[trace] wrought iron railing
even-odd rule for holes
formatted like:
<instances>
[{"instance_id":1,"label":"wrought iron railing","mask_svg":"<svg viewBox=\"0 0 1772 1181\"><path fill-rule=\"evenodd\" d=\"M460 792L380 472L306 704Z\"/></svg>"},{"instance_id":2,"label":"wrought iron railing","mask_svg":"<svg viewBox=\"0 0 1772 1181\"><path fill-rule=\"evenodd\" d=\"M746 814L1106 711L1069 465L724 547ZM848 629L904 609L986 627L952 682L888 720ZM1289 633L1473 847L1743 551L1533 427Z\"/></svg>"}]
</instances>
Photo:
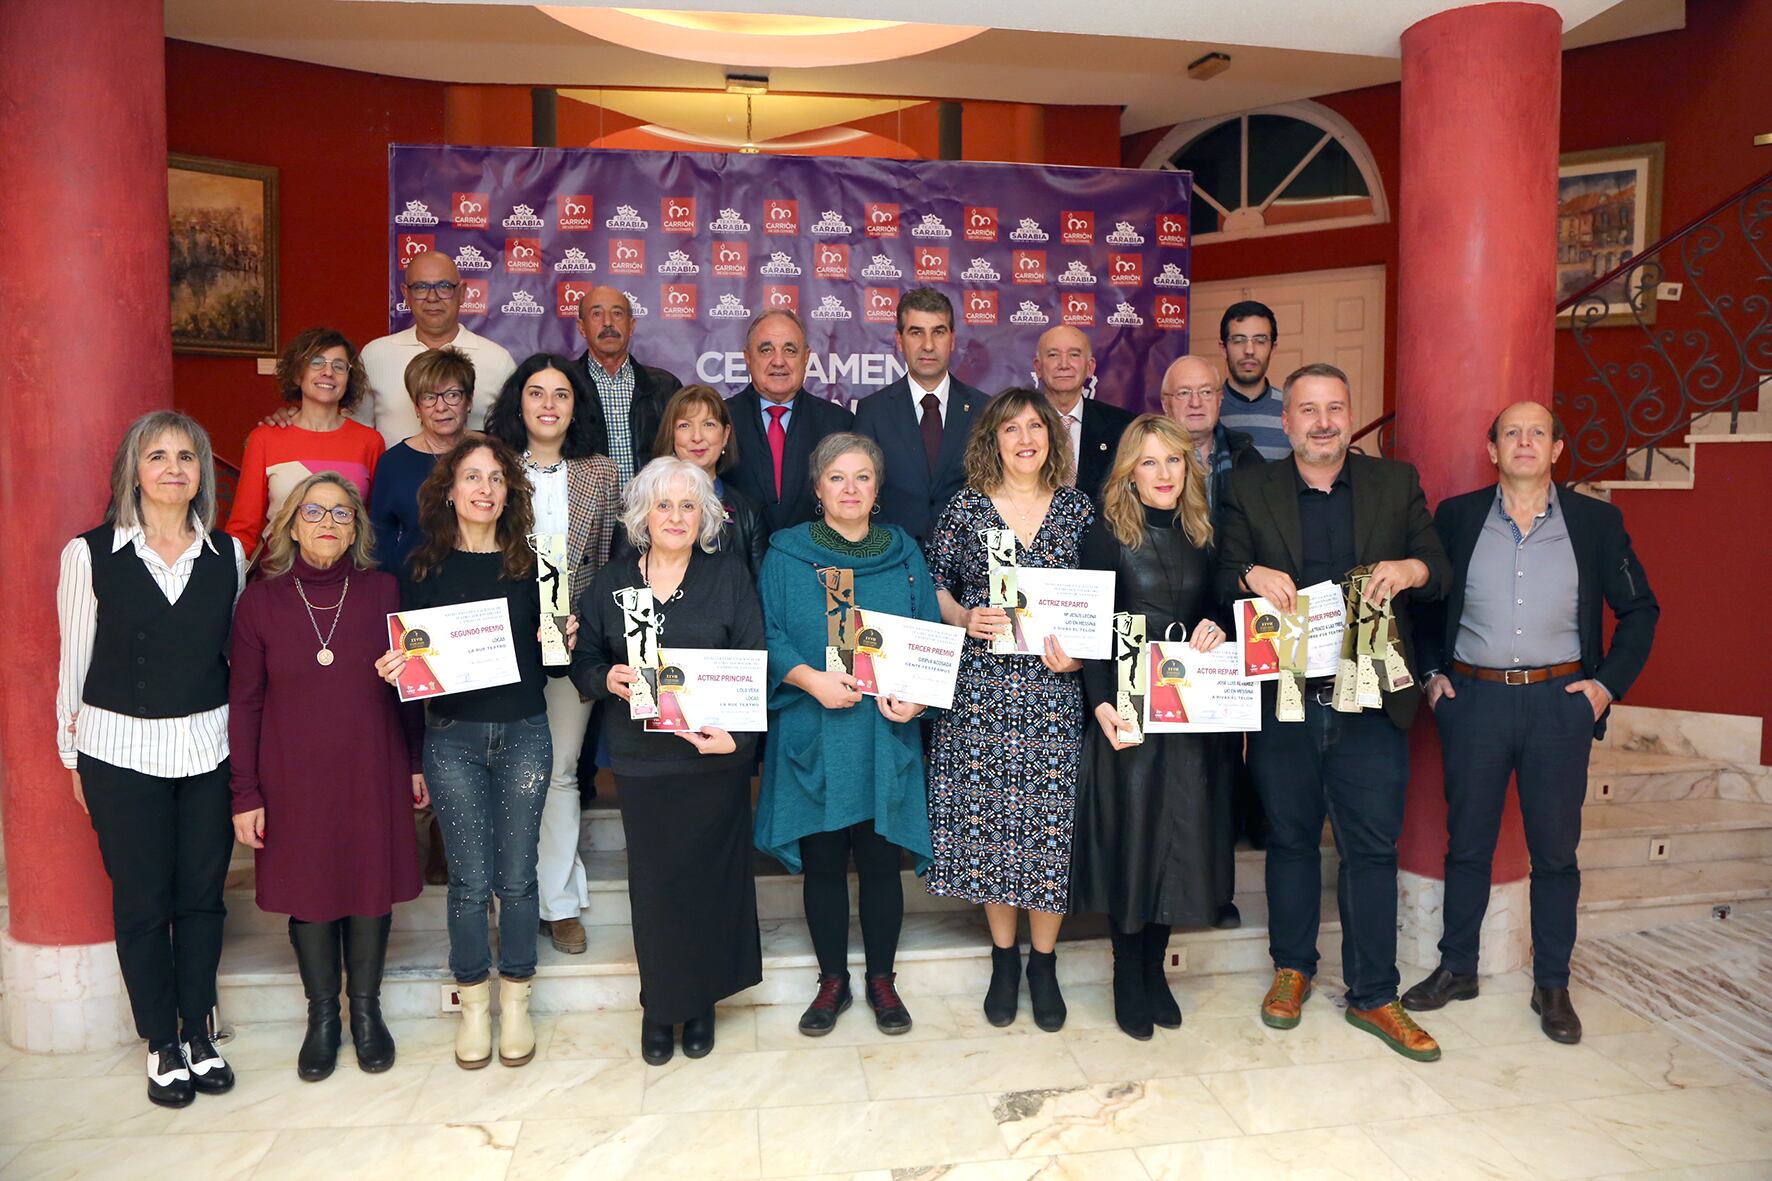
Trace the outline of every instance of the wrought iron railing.
<instances>
[{"instance_id":1,"label":"wrought iron railing","mask_svg":"<svg viewBox=\"0 0 1772 1181\"><path fill-rule=\"evenodd\" d=\"M1772 173L1767 173L1699 217L1598 278L1557 306L1558 325L1580 357L1573 377L1561 365L1552 402L1568 433L1569 481L1653 477L1656 463L1679 462L1661 449L1708 414L1728 414L1728 433L1735 433L1746 400L1772 375Z\"/></svg>"},{"instance_id":2,"label":"wrought iron railing","mask_svg":"<svg viewBox=\"0 0 1772 1181\"><path fill-rule=\"evenodd\" d=\"M1390 410L1355 432L1350 441L1350 449L1365 454L1369 446L1379 456L1388 458L1394 455L1396 413Z\"/></svg>"}]
</instances>

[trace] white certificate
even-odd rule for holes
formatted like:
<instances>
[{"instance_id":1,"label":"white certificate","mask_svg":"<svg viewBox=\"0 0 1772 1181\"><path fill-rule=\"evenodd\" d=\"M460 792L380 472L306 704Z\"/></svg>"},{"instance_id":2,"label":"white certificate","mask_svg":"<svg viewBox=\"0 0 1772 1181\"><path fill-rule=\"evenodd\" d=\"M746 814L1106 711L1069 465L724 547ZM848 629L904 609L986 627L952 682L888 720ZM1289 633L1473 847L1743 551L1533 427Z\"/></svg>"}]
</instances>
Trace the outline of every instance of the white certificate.
<instances>
[{"instance_id":1,"label":"white certificate","mask_svg":"<svg viewBox=\"0 0 1772 1181\"><path fill-rule=\"evenodd\" d=\"M1066 655L1075 659L1112 659L1112 618L1114 611L1114 572L1108 571L1080 570L1023 566L1015 570L1020 607L1010 613L1017 654L1039 656L1044 650L1044 640L1049 634L1057 637Z\"/></svg>"},{"instance_id":2,"label":"white certificate","mask_svg":"<svg viewBox=\"0 0 1772 1181\"><path fill-rule=\"evenodd\" d=\"M767 651L757 650L673 648L661 647L657 686L658 716L644 722L645 731L671 733L716 727L732 733L765 731L767 727Z\"/></svg>"},{"instance_id":3,"label":"white certificate","mask_svg":"<svg viewBox=\"0 0 1772 1181\"><path fill-rule=\"evenodd\" d=\"M1342 589L1333 582L1326 581L1297 591L1299 598L1308 600L1307 677L1331 676L1337 672L1345 627ZM1235 614L1237 644L1246 655L1243 672L1246 677L1257 680L1276 680L1281 672L1277 646L1279 610L1263 597L1237 600Z\"/></svg>"},{"instance_id":4,"label":"white certificate","mask_svg":"<svg viewBox=\"0 0 1772 1181\"><path fill-rule=\"evenodd\" d=\"M965 632L962 628L860 608L856 612L854 674L864 695L896 697L901 701L942 709L951 708Z\"/></svg>"},{"instance_id":5,"label":"white certificate","mask_svg":"<svg viewBox=\"0 0 1772 1181\"><path fill-rule=\"evenodd\" d=\"M1146 646L1147 676L1144 725L1146 733L1191 733L1260 730L1260 683L1242 676L1242 658L1238 643L1226 642L1210 652L1201 653L1183 643L1150 642Z\"/></svg>"},{"instance_id":6,"label":"white certificate","mask_svg":"<svg viewBox=\"0 0 1772 1181\"><path fill-rule=\"evenodd\" d=\"M516 683L520 678L507 601L503 597L454 605L402 611L387 615L391 647L405 652L408 659L399 676L397 687L401 701L411 701ZM534 637L524 638L534 644Z\"/></svg>"}]
</instances>

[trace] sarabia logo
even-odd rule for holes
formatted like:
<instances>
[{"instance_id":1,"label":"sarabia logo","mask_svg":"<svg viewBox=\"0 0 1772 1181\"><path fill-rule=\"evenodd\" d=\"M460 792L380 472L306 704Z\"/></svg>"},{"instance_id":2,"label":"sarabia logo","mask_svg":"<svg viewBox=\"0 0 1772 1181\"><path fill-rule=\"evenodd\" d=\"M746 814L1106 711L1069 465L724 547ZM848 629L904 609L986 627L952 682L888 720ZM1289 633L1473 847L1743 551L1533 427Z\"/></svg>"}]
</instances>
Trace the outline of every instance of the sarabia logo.
<instances>
[{"instance_id":1,"label":"sarabia logo","mask_svg":"<svg viewBox=\"0 0 1772 1181\"><path fill-rule=\"evenodd\" d=\"M511 299L501 306L501 312L506 315L541 316L544 312L542 305L526 291L518 290L513 293Z\"/></svg>"},{"instance_id":2,"label":"sarabia logo","mask_svg":"<svg viewBox=\"0 0 1772 1181\"><path fill-rule=\"evenodd\" d=\"M951 232L945 225L942 218L934 214L923 214L918 224L911 229L911 236L919 238L944 239L951 238Z\"/></svg>"},{"instance_id":3,"label":"sarabia logo","mask_svg":"<svg viewBox=\"0 0 1772 1181\"><path fill-rule=\"evenodd\" d=\"M949 263L949 251L947 247L921 246L916 249L915 262L915 276L920 282L944 282L948 279Z\"/></svg>"},{"instance_id":4,"label":"sarabia logo","mask_svg":"<svg viewBox=\"0 0 1772 1181\"><path fill-rule=\"evenodd\" d=\"M821 213L820 220L810 228L810 233L817 236L839 236L852 234L852 227L844 221L837 211L827 210Z\"/></svg>"},{"instance_id":5,"label":"sarabia logo","mask_svg":"<svg viewBox=\"0 0 1772 1181\"><path fill-rule=\"evenodd\" d=\"M393 218L395 225L410 226L434 226L438 224L438 218L430 212L426 204L417 200L406 202L404 210Z\"/></svg>"},{"instance_id":6,"label":"sarabia logo","mask_svg":"<svg viewBox=\"0 0 1772 1181\"><path fill-rule=\"evenodd\" d=\"M460 311L462 315L485 315L488 309L489 286L486 280L464 280L462 286L463 295Z\"/></svg>"},{"instance_id":7,"label":"sarabia logo","mask_svg":"<svg viewBox=\"0 0 1772 1181\"><path fill-rule=\"evenodd\" d=\"M1074 260L1068 263L1066 270L1057 277L1057 284L1071 286L1092 286L1096 284L1097 278L1081 260Z\"/></svg>"},{"instance_id":8,"label":"sarabia logo","mask_svg":"<svg viewBox=\"0 0 1772 1181\"><path fill-rule=\"evenodd\" d=\"M577 319L580 302L593 290L593 284L588 281L565 281L556 283L557 317Z\"/></svg>"},{"instance_id":9,"label":"sarabia logo","mask_svg":"<svg viewBox=\"0 0 1772 1181\"><path fill-rule=\"evenodd\" d=\"M852 320L852 314L837 295L823 295L820 306L811 312L811 318L815 320Z\"/></svg>"},{"instance_id":10,"label":"sarabia logo","mask_svg":"<svg viewBox=\"0 0 1772 1181\"><path fill-rule=\"evenodd\" d=\"M1047 282L1047 269L1046 252L1042 250L1015 250L1012 254L1012 282L1019 284L1043 284Z\"/></svg>"},{"instance_id":11,"label":"sarabia logo","mask_svg":"<svg viewBox=\"0 0 1772 1181\"><path fill-rule=\"evenodd\" d=\"M734 278L744 278L748 273L748 244L743 242L723 242L714 243L712 274L717 277ZM710 315L717 314L711 310Z\"/></svg>"},{"instance_id":12,"label":"sarabia logo","mask_svg":"<svg viewBox=\"0 0 1772 1181\"><path fill-rule=\"evenodd\" d=\"M962 282L971 282L1000 281L1001 275L995 268L991 266L988 259L974 257L967 268L961 272L959 277Z\"/></svg>"},{"instance_id":13,"label":"sarabia logo","mask_svg":"<svg viewBox=\"0 0 1772 1181\"><path fill-rule=\"evenodd\" d=\"M700 270L699 266L691 261L685 251L679 250L669 251L666 261L658 265L657 272L662 275L691 275L698 274Z\"/></svg>"},{"instance_id":14,"label":"sarabia logo","mask_svg":"<svg viewBox=\"0 0 1772 1181\"><path fill-rule=\"evenodd\" d=\"M1187 301L1185 297L1174 295L1161 295L1157 298L1154 314L1156 326L1161 329L1170 330L1186 329L1187 323Z\"/></svg>"},{"instance_id":15,"label":"sarabia logo","mask_svg":"<svg viewBox=\"0 0 1772 1181\"><path fill-rule=\"evenodd\" d=\"M400 234L397 238L397 252L399 268L403 271L412 259L433 249L435 245L435 236L430 234Z\"/></svg>"},{"instance_id":16,"label":"sarabia logo","mask_svg":"<svg viewBox=\"0 0 1772 1181\"><path fill-rule=\"evenodd\" d=\"M525 204L517 204L509 215L504 218L502 222L503 227L509 229L538 229L544 226L543 219L536 215L532 207Z\"/></svg>"},{"instance_id":17,"label":"sarabia logo","mask_svg":"<svg viewBox=\"0 0 1772 1181\"><path fill-rule=\"evenodd\" d=\"M764 233L771 235L797 235L799 231L798 226L798 199L770 199L765 202Z\"/></svg>"},{"instance_id":18,"label":"sarabia logo","mask_svg":"<svg viewBox=\"0 0 1772 1181\"><path fill-rule=\"evenodd\" d=\"M752 310L745 306L736 294L727 293L721 295L717 305L709 310L710 318L741 319L749 319Z\"/></svg>"},{"instance_id":19,"label":"sarabia logo","mask_svg":"<svg viewBox=\"0 0 1772 1181\"><path fill-rule=\"evenodd\" d=\"M1023 325L1044 326L1050 322L1050 318L1037 302L1030 300L1020 301L1018 310L1010 315L1009 319L1012 324Z\"/></svg>"},{"instance_id":20,"label":"sarabia logo","mask_svg":"<svg viewBox=\"0 0 1772 1181\"><path fill-rule=\"evenodd\" d=\"M869 203L865 207L865 230L867 235L871 237L899 236L899 226L900 206L896 204Z\"/></svg>"},{"instance_id":21,"label":"sarabia logo","mask_svg":"<svg viewBox=\"0 0 1772 1181\"><path fill-rule=\"evenodd\" d=\"M1189 277L1181 271L1179 265L1172 263L1163 263L1162 272L1151 280L1153 285L1158 287L1187 289L1191 286Z\"/></svg>"},{"instance_id":22,"label":"sarabia logo","mask_svg":"<svg viewBox=\"0 0 1772 1181\"><path fill-rule=\"evenodd\" d=\"M507 238L505 246L505 272L516 274L540 274L542 258L539 238Z\"/></svg>"},{"instance_id":23,"label":"sarabia logo","mask_svg":"<svg viewBox=\"0 0 1772 1181\"><path fill-rule=\"evenodd\" d=\"M1066 244L1094 244L1094 215L1092 211L1082 211L1066 210L1061 212L1061 241Z\"/></svg>"},{"instance_id":24,"label":"sarabia logo","mask_svg":"<svg viewBox=\"0 0 1772 1181\"><path fill-rule=\"evenodd\" d=\"M557 224L559 229L565 231L589 231L595 229L593 214L594 199L590 194L569 194L557 196Z\"/></svg>"},{"instance_id":25,"label":"sarabia logo","mask_svg":"<svg viewBox=\"0 0 1772 1181\"><path fill-rule=\"evenodd\" d=\"M737 210L729 208L722 208L718 217L709 223L708 229L713 232L722 233L739 233L750 232L751 225L742 218Z\"/></svg>"},{"instance_id":26,"label":"sarabia logo","mask_svg":"<svg viewBox=\"0 0 1772 1181\"><path fill-rule=\"evenodd\" d=\"M849 247L846 243L818 243L815 249L815 275L821 278L844 280L849 279ZM797 268L794 273L799 274Z\"/></svg>"},{"instance_id":27,"label":"sarabia logo","mask_svg":"<svg viewBox=\"0 0 1772 1181\"><path fill-rule=\"evenodd\" d=\"M697 287L693 284L664 284L661 290L661 316L665 319L692 320L697 316Z\"/></svg>"},{"instance_id":28,"label":"sarabia logo","mask_svg":"<svg viewBox=\"0 0 1772 1181\"><path fill-rule=\"evenodd\" d=\"M1109 285L1120 286L1139 286L1143 284L1142 255L1135 253L1111 253L1109 263Z\"/></svg>"},{"instance_id":29,"label":"sarabia logo","mask_svg":"<svg viewBox=\"0 0 1772 1181\"><path fill-rule=\"evenodd\" d=\"M492 267L492 262L484 256L476 246L470 245L463 245L458 251L454 259L458 271L489 271Z\"/></svg>"},{"instance_id":30,"label":"sarabia logo","mask_svg":"<svg viewBox=\"0 0 1772 1181\"><path fill-rule=\"evenodd\" d=\"M558 273L577 273L588 274L597 270L595 262L589 260L584 250L578 247L567 247L563 258L554 265L554 271Z\"/></svg>"},{"instance_id":31,"label":"sarabia logo","mask_svg":"<svg viewBox=\"0 0 1772 1181\"><path fill-rule=\"evenodd\" d=\"M1063 297L1061 307L1061 320L1063 324L1081 327L1093 327L1095 323L1095 297L1093 293L1083 292L1066 292Z\"/></svg>"},{"instance_id":32,"label":"sarabia logo","mask_svg":"<svg viewBox=\"0 0 1772 1181\"><path fill-rule=\"evenodd\" d=\"M871 287L865 291L865 320L869 323L896 323L896 313L898 294L895 289Z\"/></svg>"},{"instance_id":33,"label":"sarabia logo","mask_svg":"<svg viewBox=\"0 0 1772 1181\"><path fill-rule=\"evenodd\" d=\"M785 309L797 312L799 308L799 287L794 285L767 285L764 290L764 310L774 310Z\"/></svg>"},{"instance_id":34,"label":"sarabia logo","mask_svg":"<svg viewBox=\"0 0 1772 1181\"><path fill-rule=\"evenodd\" d=\"M1144 325L1144 320L1129 303L1119 302L1114 312L1108 315L1107 320L1108 325L1137 327Z\"/></svg>"},{"instance_id":35,"label":"sarabia logo","mask_svg":"<svg viewBox=\"0 0 1772 1181\"><path fill-rule=\"evenodd\" d=\"M642 231L649 228L649 223L638 215L636 207L624 204L619 204L614 215L605 221L606 228L613 230Z\"/></svg>"},{"instance_id":36,"label":"sarabia logo","mask_svg":"<svg viewBox=\"0 0 1772 1181\"><path fill-rule=\"evenodd\" d=\"M693 234L695 230L696 214L696 199L692 197L667 197L661 199L661 231L669 233Z\"/></svg>"},{"instance_id":37,"label":"sarabia logo","mask_svg":"<svg viewBox=\"0 0 1772 1181\"><path fill-rule=\"evenodd\" d=\"M640 239L614 239L609 242L609 274L642 275L645 270L645 241Z\"/></svg>"},{"instance_id":38,"label":"sarabia logo","mask_svg":"<svg viewBox=\"0 0 1772 1181\"><path fill-rule=\"evenodd\" d=\"M996 325L998 316L998 293L994 290L969 290L962 293L963 318L967 325Z\"/></svg>"},{"instance_id":39,"label":"sarabia logo","mask_svg":"<svg viewBox=\"0 0 1772 1181\"><path fill-rule=\"evenodd\" d=\"M773 251L769 261L758 267L758 273L763 276L796 277L802 275L802 270L787 252Z\"/></svg>"},{"instance_id":40,"label":"sarabia logo","mask_svg":"<svg viewBox=\"0 0 1772 1181\"><path fill-rule=\"evenodd\" d=\"M902 270L895 265L889 256L882 254L876 254L868 264L862 268L861 275L865 278L886 278L895 279L902 278L903 274Z\"/></svg>"},{"instance_id":41,"label":"sarabia logo","mask_svg":"<svg viewBox=\"0 0 1772 1181\"><path fill-rule=\"evenodd\" d=\"M1157 241L1158 246L1175 247L1186 247L1188 243L1188 220L1186 216L1172 213L1159 214L1156 227Z\"/></svg>"},{"instance_id":42,"label":"sarabia logo","mask_svg":"<svg viewBox=\"0 0 1772 1181\"><path fill-rule=\"evenodd\" d=\"M1132 223L1127 221L1117 221L1115 230L1105 236L1105 243L1116 245L1142 245L1145 241L1144 237L1137 233Z\"/></svg>"},{"instance_id":43,"label":"sarabia logo","mask_svg":"<svg viewBox=\"0 0 1772 1181\"><path fill-rule=\"evenodd\" d=\"M1008 236L1010 240L1018 242L1045 242L1049 240L1049 235L1034 218L1021 218L1016 229L1009 232Z\"/></svg>"},{"instance_id":44,"label":"sarabia logo","mask_svg":"<svg viewBox=\"0 0 1772 1181\"><path fill-rule=\"evenodd\" d=\"M998 238L998 210L994 207L973 207L969 206L964 208L964 236L966 241L983 242L995 242Z\"/></svg>"},{"instance_id":45,"label":"sarabia logo","mask_svg":"<svg viewBox=\"0 0 1772 1181\"><path fill-rule=\"evenodd\" d=\"M489 227L489 193L481 192L457 192L452 194L451 210L453 227L459 229L484 229Z\"/></svg>"},{"instance_id":46,"label":"sarabia logo","mask_svg":"<svg viewBox=\"0 0 1772 1181\"><path fill-rule=\"evenodd\" d=\"M649 315L649 311L633 292L623 290L622 294L627 300L631 308L632 318L640 318Z\"/></svg>"}]
</instances>

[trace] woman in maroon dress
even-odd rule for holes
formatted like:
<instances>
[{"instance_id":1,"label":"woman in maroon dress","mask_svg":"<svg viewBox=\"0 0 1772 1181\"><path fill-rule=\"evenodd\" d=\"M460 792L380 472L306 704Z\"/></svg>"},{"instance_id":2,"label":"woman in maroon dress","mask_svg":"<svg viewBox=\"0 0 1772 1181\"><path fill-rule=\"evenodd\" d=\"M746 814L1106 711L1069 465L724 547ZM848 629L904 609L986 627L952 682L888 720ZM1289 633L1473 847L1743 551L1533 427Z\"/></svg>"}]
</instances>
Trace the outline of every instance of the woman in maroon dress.
<instances>
[{"instance_id":1,"label":"woman in maroon dress","mask_svg":"<svg viewBox=\"0 0 1772 1181\"><path fill-rule=\"evenodd\" d=\"M262 556L262 578L245 588L236 612L231 645L230 732L234 826L237 839L256 850L259 908L286 915L308 1005L308 1029L298 1057L298 1076L314 1082L333 1072L342 1035L339 1008L341 944L354 1046L363 1071L384 1071L394 1063L395 1046L380 1013L379 994L393 905L417 896L421 888L412 810L429 802L419 762L422 721L375 672L375 660L388 649L387 615L400 607L396 578L373 569L373 540L365 508L354 486L333 472L320 472L298 484L273 523Z\"/></svg>"}]
</instances>

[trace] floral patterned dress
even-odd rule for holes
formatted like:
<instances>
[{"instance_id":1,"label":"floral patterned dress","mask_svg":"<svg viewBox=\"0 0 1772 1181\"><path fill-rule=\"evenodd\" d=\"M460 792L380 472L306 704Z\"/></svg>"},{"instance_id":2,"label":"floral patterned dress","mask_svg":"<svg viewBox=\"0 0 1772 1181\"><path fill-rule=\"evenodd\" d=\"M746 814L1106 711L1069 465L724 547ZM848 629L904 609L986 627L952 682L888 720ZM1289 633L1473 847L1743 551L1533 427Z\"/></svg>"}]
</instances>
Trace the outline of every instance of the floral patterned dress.
<instances>
[{"instance_id":1,"label":"floral patterned dress","mask_svg":"<svg viewBox=\"0 0 1772 1181\"><path fill-rule=\"evenodd\" d=\"M929 770L929 810L935 858L924 880L928 893L1057 913L1067 911L1076 787L1085 716L1079 674L1050 672L1038 656L994 655L987 642L966 638L952 708L934 721ZM1008 527L988 497L967 487L948 502L927 543L928 562L934 581L967 608L988 605L988 568L982 531ZM1082 534L1094 516L1089 498L1077 489L1059 488L1030 546L1017 543L1018 563L1030 567L1078 567Z\"/></svg>"}]
</instances>

